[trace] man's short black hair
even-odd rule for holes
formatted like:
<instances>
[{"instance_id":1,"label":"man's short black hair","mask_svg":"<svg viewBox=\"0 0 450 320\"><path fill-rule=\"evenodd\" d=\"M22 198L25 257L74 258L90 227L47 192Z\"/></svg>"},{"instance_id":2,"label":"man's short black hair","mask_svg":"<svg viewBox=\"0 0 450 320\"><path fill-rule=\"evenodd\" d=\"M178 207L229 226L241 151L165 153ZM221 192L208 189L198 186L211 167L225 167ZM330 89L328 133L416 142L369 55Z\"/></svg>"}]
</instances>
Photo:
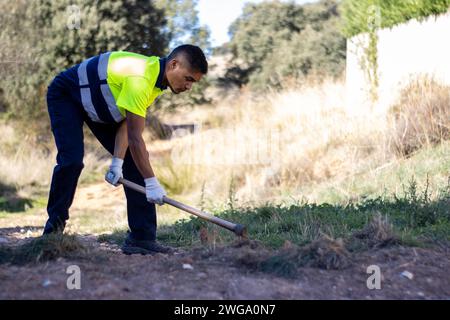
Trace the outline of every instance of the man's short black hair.
<instances>
[{"instance_id":1,"label":"man's short black hair","mask_svg":"<svg viewBox=\"0 0 450 320\"><path fill-rule=\"evenodd\" d=\"M176 47L168 56L168 61L169 61L181 54L185 56L190 65L193 70L201 72L203 74L207 74L208 70L208 63L204 54L202 50L198 46L187 44Z\"/></svg>"}]
</instances>

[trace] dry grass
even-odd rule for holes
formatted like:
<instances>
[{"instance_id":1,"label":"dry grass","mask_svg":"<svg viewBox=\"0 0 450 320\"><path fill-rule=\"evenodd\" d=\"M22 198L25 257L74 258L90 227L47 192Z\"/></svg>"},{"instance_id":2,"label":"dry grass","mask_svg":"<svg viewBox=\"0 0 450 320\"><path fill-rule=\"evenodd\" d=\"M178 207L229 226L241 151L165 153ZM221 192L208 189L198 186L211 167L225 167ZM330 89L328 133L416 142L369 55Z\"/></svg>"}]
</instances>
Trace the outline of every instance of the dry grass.
<instances>
[{"instance_id":1,"label":"dry grass","mask_svg":"<svg viewBox=\"0 0 450 320\"><path fill-rule=\"evenodd\" d=\"M277 250L269 250L259 241L252 240L240 241L234 244L233 247L239 249L234 253L233 258L238 265L251 269L275 274L286 277L292 277L296 276L299 269L304 267L317 268L328 270L340 270L350 267L354 258L353 254L401 243L388 217L376 212L371 219L362 229L358 229L344 238L334 238L323 233L313 241L304 245L296 245L287 240L281 248Z\"/></svg>"},{"instance_id":2,"label":"dry grass","mask_svg":"<svg viewBox=\"0 0 450 320\"><path fill-rule=\"evenodd\" d=\"M38 187L47 187L50 183L52 172L56 162L56 149L50 141L46 141L36 142L36 137L27 134L23 135L21 130L13 125L2 122L0 125L0 146L1 150L0 157L0 180L5 185L13 186L19 193L30 194ZM95 151L95 148L89 148L89 152L86 153L84 159L85 168L80 181L90 181L90 175L105 171L107 164L103 158L103 153Z\"/></svg>"},{"instance_id":3,"label":"dry grass","mask_svg":"<svg viewBox=\"0 0 450 320\"><path fill-rule=\"evenodd\" d=\"M171 154L156 169L166 185L189 184L191 196L198 199L201 186L204 184L207 199L211 195L222 202L227 199L232 179L237 191L236 198L242 203L258 200L274 200L286 193L294 194L305 185L322 181L338 176L352 175L371 163L385 163L391 156L385 149L386 122L383 115L374 116L365 111L356 113L345 108L344 84L340 82L327 81L310 87L295 88L281 93L272 92L264 96L254 96L249 93L241 95L234 100L226 100L218 104L216 109L205 108L203 118L222 125L214 128L208 127L197 134L175 139L170 142Z\"/></svg>"},{"instance_id":4,"label":"dry grass","mask_svg":"<svg viewBox=\"0 0 450 320\"><path fill-rule=\"evenodd\" d=\"M214 199L216 205L227 201L230 189L233 183L238 204L255 204L268 201L281 201L290 195L297 198L304 198L310 201L320 201L317 194L303 192L307 186L309 191L315 185L329 181L335 184L364 172L376 171L388 164L396 163L404 155L396 150L412 150L419 146L435 143L449 138L448 133L450 114L448 89L433 82L420 79L406 88L398 107L393 109L397 120L391 123L391 116L383 112L376 112L369 106L362 106L357 111L346 108L344 83L328 80L306 84L279 92L269 92L259 97L244 91L239 95L222 101L213 107L199 108L192 111L184 110L167 118L208 122L199 133L175 139L157 146L166 149L166 155L157 165L157 174L167 186L174 186L173 192L179 192L191 199ZM187 114L195 114L190 119Z\"/></svg>"},{"instance_id":5,"label":"dry grass","mask_svg":"<svg viewBox=\"0 0 450 320\"><path fill-rule=\"evenodd\" d=\"M378 248L396 244L401 242L395 234L394 229L392 224L389 220L387 216L383 216L380 212L377 212L369 222L363 229L358 231L353 234L350 240L348 245L349 249L357 250L363 248Z\"/></svg>"},{"instance_id":6,"label":"dry grass","mask_svg":"<svg viewBox=\"0 0 450 320\"><path fill-rule=\"evenodd\" d=\"M301 247L293 246L280 252L261 262L259 266L263 272L264 271L274 273L279 275L290 276L294 275L296 270L300 267L311 267L329 270L333 269L334 270L344 269L350 266L351 262L351 258L350 254L346 249L342 239L333 239L324 235L323 237L305 246Z\"/></svg>"},{"instance_id":7,"label":"dry grass","mask_svg":"<svg viewBox=\"0 0 450 320\"><path fill-rule=\"evenodd\" d=\"M19 130L11 125L2 122L0 129L0 146L2 151L0 154L0 180L8 185L14 186L19 189L25 188L26 186L47 185L49 184L50 175L49 174L52 170L55 157L55 153L49 150L34 147L33 137L27 135L23 136Z\"/></svg>"},{"instance_id":8,"label":"dry grass","mask_svg":"<svg viewBox=\"0 0 450 320\"><path fill-rule=\"evenodd\" d=\"M392 148L401 155L409 155L413 152L423 147L432 145L444 140L450 139L450 87L442 85L431 78L427 77L421 77L413 81L402 90L398 104L392 107L391 122L393 138Z\"/></svg>"},{"instance_id":9,"label":"dry grass","mask_svg":"<svg viewBox=\"0 0 450 320\"><path fill-rule=\"evenodd\" d=\"M24 243L14 247L8 246L0 246L0 263L22 264L43 262L60 258L80 258L88 254L89 250L75 235L52 234L47 236L40 237L26 240Z\"/></svg>"}]
</instances>

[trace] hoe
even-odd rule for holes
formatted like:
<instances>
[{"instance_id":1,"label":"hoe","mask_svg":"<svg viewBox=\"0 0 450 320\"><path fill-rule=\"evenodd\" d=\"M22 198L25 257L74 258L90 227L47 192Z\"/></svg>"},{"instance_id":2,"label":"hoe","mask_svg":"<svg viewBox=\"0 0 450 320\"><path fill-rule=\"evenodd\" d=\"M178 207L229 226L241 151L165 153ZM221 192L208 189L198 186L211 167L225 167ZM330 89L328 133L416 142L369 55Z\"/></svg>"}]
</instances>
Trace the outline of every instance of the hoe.
<instances>
[{"instance_id":1,"label":"hoe","mask_svg":"<svg viewBox=\"0 0 450 320\"><path fill-rule=\"evenodd\" d=\"M240 224L236 224L217 217L187 205L179 202L168 197L164 195L163 201L165 203L187 212L199 217L203 219L218 225L233 232L238 236L242 237L247 238L247 232L246 227ZM124 185L124 186L144 194L146 193L144 187L132 182L122 178L118 182Z\"/></svg>"}]
</instances>

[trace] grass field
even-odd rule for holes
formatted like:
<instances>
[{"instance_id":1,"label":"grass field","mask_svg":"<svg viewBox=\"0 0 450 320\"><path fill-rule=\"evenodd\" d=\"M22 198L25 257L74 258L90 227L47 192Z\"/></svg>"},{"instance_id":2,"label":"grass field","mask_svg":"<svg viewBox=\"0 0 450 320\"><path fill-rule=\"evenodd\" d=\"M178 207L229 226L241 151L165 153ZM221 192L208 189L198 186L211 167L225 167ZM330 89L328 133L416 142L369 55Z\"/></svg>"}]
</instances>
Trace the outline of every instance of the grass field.
<instances>
[{"instance_id":1,"label":"grass field","mask_svg":"<svg viewBox=\"0 0 450 320\"><path fill-rule=\"evenodd\" d=\"M299 245L304 245L325 236L350 240L355 232L361 231L375 220L381 223L380 227L389 230L388 234L405 244L419 245L434 241L450 241L450 194L449 167L450 143L445 143L437 147L422 150L410 158L385 168L375 175L373 171L341 182L341 188L332 185L324 186L319 195L322 201L312 202L292 197L283 202L253 207L235 207L232 195L225 207L212 210L222 218L246 225L251 239L258 240L270 247L279 248L287 241ZM179 220L173 225L163 226L160 231L160 239L176 246L188 246L200 243L200 233L204 228L209 242L220 243L232 241L233 237L231 233L197 218ZM124 230L117 230L111 235L105 235L102 240L122 241ZM361 188L352 190L352 198L343 188L355 188L355 184Z\"/></svg>"}]
</instances>

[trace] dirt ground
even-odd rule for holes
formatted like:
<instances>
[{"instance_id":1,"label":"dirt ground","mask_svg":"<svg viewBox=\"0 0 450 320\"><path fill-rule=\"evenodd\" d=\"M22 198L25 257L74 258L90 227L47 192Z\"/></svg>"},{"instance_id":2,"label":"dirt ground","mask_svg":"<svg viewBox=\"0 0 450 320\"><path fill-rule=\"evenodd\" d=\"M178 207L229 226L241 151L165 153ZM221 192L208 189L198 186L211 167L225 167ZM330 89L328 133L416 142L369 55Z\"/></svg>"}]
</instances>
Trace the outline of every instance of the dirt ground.
<instances>
[{"instance_id":1,"label":"dirt ground","mask_svg":"<svg viewBox=\"0 0 450 320\"><path fill-rule=\"evenodd\" d=\"M252 256L265 253L263 249L251 241L213 247L211 244L180 250L170 255L159 254L151 256L134 255L130 256L123 255L117 245L99 242L96 235L79 236L80 241L91 249L86 258L69 260L62 258L53 261L24 265L0 264L0 299L220 299L445 299L450 299L450 247L418 248L393 246L352 255L350 266L340 270L326 270L317 268L301 267L293 277L288 278L261 271L252 267ZM42 210L38 215L19 215L0 221L0 245L15 246L41 234L46 211ZM88 192L81 190L78 194L73 211L77 222L76 212L99 201L93 194L105 194L101 192ZM65 272L70 265L78 265L81 272L81 289L68 290L67 284L70 274ZM381 272L381 289L368 289L367 280L371 275L366 272L369 265L378 265ZM124 220L123 212L118 212L117 220Z\"/></svg>"},{"instance_id":2,"label":"dirt ground","mask_svg":"<svg viewBox=\"0 0 450 320\"><path fill-rule=\"evenodd\" d=\"M427 299L450 299L450 279L448 272L450 265L450 251L444 248L426 249L420 248L396 247L371 251L356 256L350 267L343 270L324 270L316 268L299 268L298 274L292 279L252 270L242 264L242 253L252 249L248 245L216 247L200 247L189 250L179 251L174 254L146 256L139 255L127 256L121 253L118 246L96 242L95 237L82 237L86 244L93 245L92 259L68 260L61 258L55 261L23 266L11 265L0 265L0 299ZM369 265L379 265L382 274L381 289L368 290L366 283L369 276L366 272ZM69 290L66 285L69 275L65 272L70 265L78 265L81 271L81 290ZM14 242L12 234L17 234L18 230L10 229L7 233L3 232L0 236ZM401 275L405 271L412 273L412 280Z\"/></svg>"}]
</instances>

